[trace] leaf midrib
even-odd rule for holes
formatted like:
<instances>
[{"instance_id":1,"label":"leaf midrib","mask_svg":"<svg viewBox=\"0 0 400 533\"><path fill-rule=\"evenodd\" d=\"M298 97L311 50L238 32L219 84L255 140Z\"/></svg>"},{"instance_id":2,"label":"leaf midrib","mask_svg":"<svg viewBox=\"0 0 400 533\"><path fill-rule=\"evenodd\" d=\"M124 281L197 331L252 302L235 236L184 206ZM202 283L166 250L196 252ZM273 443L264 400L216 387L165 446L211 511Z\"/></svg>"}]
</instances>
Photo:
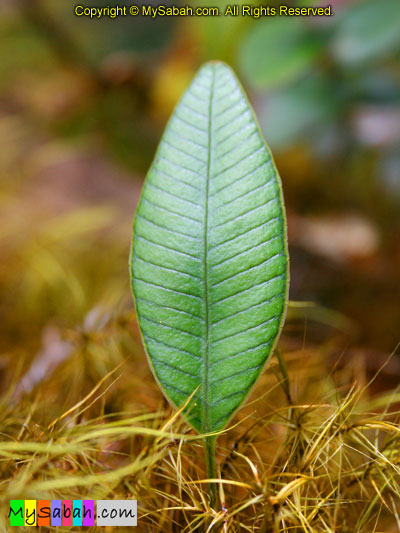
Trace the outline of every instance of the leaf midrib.
<instances>
[{"instance_id":1,"label":"leaf midrib","mask_svg":"<svg viewBox=\"0 0 400 533\"><path fill-rule=\"evenodd\" d=\"M207 168L205 192L204 227L204 232L203 236L204 244L203 256L204 274L204 290L205 312L205 349L203 363L203 407L202 411L203 416L202 425L203 432L209 432L209 403L208 399L209 393L209 357L210 315L209 311L208 278L208 220L209 184L211 172L212 140L212 121L213 101L215 78L215 69L211 68L211 77L210 94L208 112L208 135L207 158Z\"/></svg>"}]
</instances>

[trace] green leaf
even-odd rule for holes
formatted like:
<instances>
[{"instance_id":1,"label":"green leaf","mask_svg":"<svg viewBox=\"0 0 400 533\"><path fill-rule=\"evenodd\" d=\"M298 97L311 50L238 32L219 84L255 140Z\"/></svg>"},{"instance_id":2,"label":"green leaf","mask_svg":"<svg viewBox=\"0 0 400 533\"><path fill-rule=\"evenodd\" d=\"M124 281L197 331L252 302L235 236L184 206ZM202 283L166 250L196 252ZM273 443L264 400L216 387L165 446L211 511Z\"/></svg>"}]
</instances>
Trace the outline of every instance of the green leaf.
<instances>
[{"instance_id":1,"label":"green leaf","mask_svg":"<svg viewBox=\"0 0 400 533\"><path fill-rule=\"evenodd\" d=\"M206 432L222 428L246 397L275 346L284 318L287 300L288 270L285 217L280 182L276 168L242 89L230 68L218 61L203 66L177 106L167 126L144 185L135 220L131 262L131 279L139 324L151 367L165 395L176 406L181 406L193 391L197 391L186 412L187 419L197 431Z\"/></svg>"},{"instance_id":2,"label":"green leaf","mask_svg":"<svg viewBox=\"0 0 400 533\"><path fill-rule=\"evenodd\" d=\"M336 57L343 63L349 65L373 60L388 53L398 51L400 43L400 0L368 0L349 7L338 20L338 25L333 44L333 50Z\"/></svg>"},{"instance_id":3,"label":"green leaf","mask_svg":"<svg viewBox=\"0 0 400 533\"><path fill-rule=\"evenodd\" d=\"M265 89L292 82L311 67L320 50L320 45L299 17L268 17L264 20L257 21L245 39L239 53L239 61L243 74L250 83L258 88Z\"/></svg>"},{"instance_id":4,"label":"green leaf","mask_svg":"<svg viewBox=\"0 0 400 533\"><path fill-rule=\"evenodd\" d=\"M269 97L263 113L260 119L266 139L271 139L272 148L282 149L299 140L314 140L315 136L321 136L321 130L332 123L332 118L337 114L338 98L328 80L319 74L310 74L307 78L296 84L283 90L278 91Z\"/></svg>"}]
</instances>

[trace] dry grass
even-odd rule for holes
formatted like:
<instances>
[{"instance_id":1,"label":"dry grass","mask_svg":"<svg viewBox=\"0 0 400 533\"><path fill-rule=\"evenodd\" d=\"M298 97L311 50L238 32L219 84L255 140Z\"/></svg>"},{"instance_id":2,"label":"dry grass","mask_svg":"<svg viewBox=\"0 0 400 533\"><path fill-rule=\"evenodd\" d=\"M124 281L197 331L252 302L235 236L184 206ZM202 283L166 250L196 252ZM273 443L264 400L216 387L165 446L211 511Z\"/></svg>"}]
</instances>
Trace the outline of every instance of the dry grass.
<instances>
[{"instance_id":1,"label":"dry grass","mask_svg":"<svg viewBox=\"0 0 400 533\"><path fill-rule=\"evenodd\" d=\"M168 533L197 531L314 532L388 533L400 530L399 419L400 390L391 390L394 377L384 371L377 379L364 368L364 352L353 358L350 350L343 350L340 366L331 365L340 355L331 331L312 345L308 329L294 330L293 316L302 317L301 307L291 309L280 346L288 375L274 356L246 406L239 412L228 429L218 437L217 448L219 504L214 508L209 507L204 468L202 441L165 402L150 373L141 346L128 288L127 257L132 213L121 224L99 206L57 214L42 207L27 194L25 199L9 185L0 196L0 205L5 209L0 224L2 259L0 266L0 531L10 531L7 518L9 499L138 499L139 531ZM325 310L313 309L314 319L348 330L348 324Z\"/></svg>"},{"instance_id":2,"label":"dry grass","mask_svg":"<svg viewBox=\"0 0 400 533\"><path fill-rule=\"evenodd\" d=\"M10 385L1 410L1 496L0 529L7 532L7 507L9 499L113 499L136 498L139 503L139 531L186 532L194 531L319 532L396 532L400 526L399 509L400 484L399 467L400 434L397 405L400 401L400 391L372 393L370 383L354 383L350 363L328 373L326 348L294 350L283 339L284 355L288 368L288 379L283 379L278 360L274 357L247 405L218 438L219 502L215 508L209 507L201 437L194 434L178 413L172 411L160 395L137 345L137 332L130 312L97 319L101 326L64 332L56 342L68 342L71 350L67 358L28 393L21 392L19 377Z\"/></svg>"}]
</instances>

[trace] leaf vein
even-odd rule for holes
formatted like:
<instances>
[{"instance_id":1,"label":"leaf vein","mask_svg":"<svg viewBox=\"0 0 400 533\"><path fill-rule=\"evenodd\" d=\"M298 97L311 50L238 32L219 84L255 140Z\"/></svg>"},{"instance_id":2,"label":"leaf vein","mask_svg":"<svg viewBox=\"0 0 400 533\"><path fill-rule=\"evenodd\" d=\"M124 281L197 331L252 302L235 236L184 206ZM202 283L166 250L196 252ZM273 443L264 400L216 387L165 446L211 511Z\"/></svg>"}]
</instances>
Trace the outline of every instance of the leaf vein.
<instances>
[{"instance_id":1,"label":"leaf vein","mask_svg":"<svg viewBox=\"0 0 400 533\"><path fill-rule=\"evenodd\" d=\"M241 124L240 127L239 127L227 135L222 139L218 141L217 146L217 147L221 147L226 141L233 138L239 133L243 132L244 127L248 126L246 125ZM247 124L250 124L250 120L249 123ZM258 129L254 130L257 131L257 130Z\"/></svg>"},{"instance_id":2,"label":"leaf vein","mask_svg":"<svg viewBox=\"0 0 400 533\"><path fill-rule=\"evenodd\" d=\"M247 113L249 111L246 109L244 109L240 111L236 116L232 117L230 121L222 124L217 128L214 131L214 133L217 133L223 129L227 126L232 124L235 121Z\"/></svg>"},{"instance_id":3,"label":"leaf vein","mask_svg":"<svg viewBox=\"0 0 400 533\"><path fill-rule=\"evenodd\" d=\"M250 228L246 228L243 232L237 235L232 236L225 240L210 248L210 250L214 250L218 248L223 245L233 241L243 236L244 235L251 233L251 232L268 224L272 221L278 218L281 218L281 215L276 216L278 217L274 217L269 219L263 223L256 226Z\"/></svg>"},{"instance_id":4,"label":"leaf vein","mask_svg":"<svg viewBox=\"0 0 400 533\"><path fill-rule=\"evenodd\" d=\"M187 199L181 197L168 191L167 191L148 180L147 185L169 196L173 198L181 201L188 204L196 207L200 207L198 204Z\"/></svg>"},{"instance_id":5,"label":"leaf vein","mask_svg":"<svg viewBox=\"0 0 400 533\"><path fill-rule=\"evenodd\" d=\"M198 262L200 262L200 259L188 253L177 250L175 248L169 247L164 244L157 243L151 240L146 237L137 234L135 237L136 239L140 239L145 241L155 246L160 247L166 250L168 250L175 253L179 255L183 255L191 258L197 261Z\"/></svg>"},{"instance_id":6,"label":"leaf vein","mask_svg":"<svg viewBox=\"0 0 400 533\"><path fill-rule=\"evenodd\" d=\"M262 168L263 166L268 164L268 161L263 161L262 163L252 170L227 184L213 192L212 197L216 196L221 192L230 187L233 185L237 185L239 183L243 180L250 177Z\"/></svg>"},{"instance_id":7,"label":"leaf vein","mask_svg":"<svg viewBox=\"0 0 400 533\"><path fill-rule=\"evenodd\" d=\"M173 346L160 340L150 336L147 334L145 334L145 338L153 342L157 343L173 350L175 350L179 352L185 353L197 359L201 359L201 356L200 356L182 348L179 348L175 346Z\"/></svg>"},{"instance_id":8,"label":"leaf vein","mask_svg":"<svg viewBox=\"0 0 400 533\"><path fill-rule=\"evenodd\" d=\"M157 204L151 200L143 196L142 195L142 200L148 203L156 208L168 213L168 214L172 214L198 224L202 223L198 220L187 216L168 208L168 209L164 207Z\"/></svg>"},{"instance_id":9,"label":"leaf vein","mask_svg":"<svg viewBox=\"0 0 400 533\"><path fill-rule=\"evenodd\" d=\"M239 215L231 218L214 226L213 229L220 228L229 223L233 221L235 221L239 220L243 217L250 213L257 211L257 210L267 206L274 201L276 201L276 198L273 198L255 207L253 205L250 209ZM251 192L254 192L260 188L261 187L257 187L256 189Z\"/></svg>"},{"instance_id":10,"label":"leaf vein","mask_svg":"<svg viewBox=\"0 0 400 533\"><path fill-rule=\"evenodd\" d=\"M240 147L241 149L244 145L243 141L240 145L236 144L232 147L225 151L223 154L219 155L216 161L220 161L220 160L236 150ZM246 138L246 143L248 142L254 137L258 135L258 131L256 129L253 133Z\"/></svg>"},{"instance_id":11,"label":"leaf vein","mask_svg":"<svg viewBox=\"0 0 400 533\"><path fill-rule=\"evenodd\" d=\"M251 327L250 328L246 327L245 329L238 332L234 334L230 334L225 337L218 339L214 340L212 344L214 345L220 342L222 342L228 339L231 339L238 336L251 331L255 330L272 322L278 319L280 317L273 317L267 320L263 320L261 323Z\"/></svg>"},{"instance_id":12,"label":"leaf vein","mask_svg":"<svg viewBox=\"0 0 400 533\"><path fill-rule=\"evenodd\" d=\"M268 263L273 260L277 257L281 256L283 254L280 252L276 252L278 253L275 253L269 257L264 259L255 265L252 266L248 268L243 269L219 281L210 287L214 288L227 281L231 281L235 278L241 274L246 274L259 267Z\"/></svg>"},{"instance_id":13,"label":"leaf vein","mask_svg":"<svg viewBox=\"0 0 400 533\"><path fill-rule=\"evenodd\" d=\"M171 165L176 167L179 170L183 170L187 172L189 172L198 178L202 178L202 175L194 170L187 167L186 167L180 163L179 164L171 160L164 155L158 153L157 157L158 161L164 160L166 162ZM157 168L157 167L158 166L154 167ZM157 159L156 162L157 164Z\"/></svg>"},{"instance_id":14,"label":"leaf vein","mask_svg":"<svg viewBox=\"0 0 400 533\"><path fill-rule=\"evenodd\" d=\"M185 102L186 101L181 101L180 106L181 107L185 109L185 108L189 111L198 116L204 119L208 119L208 117L206 114L202 113L197 110L194 109Z\"/></svg>"},{"instance_id":15,"label":"leaf vein","mask_svg":"<svg viewBox=\"0 0 400 533\"><path fill-rule=\"evenodd\" d=\"M173 135L175 135L178 139L189 143L193 145L197 148L200 148L204 150L207 150L207 146L205 146L187 137L186 137L180 132L170 127L169 132Z\"/></svg>"},{"instance_id":16,"label":"leaf vein","mask_svg":"<svg viewBox=\"0 0 400 533\"><path fill-rule=\"evenodd\" d=\"M198 241L198 238L194 237L193 236L177 230L171 230L146 218L146 217L138 213L137 217L154 226L168 232L173 234L177 234L191 239L197 241Z\"/></svg>"},{"instance_id":17,"label":"leaf vein","mask_svg":"<svg viewBox=\"0 0 400 533\"><path fill-rule=\"evenodd\" d=\"M159 173L166 177L171 179L177 182L185 185L194 190L201 193L201 189L197 187L190 183L180 179L177 179L176 176L173 176L168 173L164 170L162 169L158 166L156 166L154 170Z\"/></svg>"},{"instance_id":18,"label":"leaf vein","mask_svg":"<svg viewBox=\"0 0 400 533\"><path fill-rule=\"evenodd\" d=\"M139 256L140 255L136 254L135 259L137 259L142 262L149 264L153 266L172 273L175 273L187 276L192 279L201 280L201 278L197 276L195 276L186 272L181 271L173 268L170 268L160 265L149 260Z\"/></svg>"},{"instance_id":19,"label":"leaf vein","mask_svg":"<svg viewBox=\"0 0 400 533\"><path fill-rule=\"evenodd\" d=\"M169 368L175 371L177 371L183 374L191 377L198 378L198 376L187 371L181 369L163 361L157 358L153 358L155 357L151 358L158 364L160 364Z\"/></svg>"},{"instance_id":20,"label":"leaf vein","mask_svg":"<svg viewBox=\"0 0 400 533\"><path fill-rule=\"evenodd\" d=\"M260 190L265 187L269 183L265 182L255 188L231 199L227 202L218 206L218 209L226 208L229 205L233 203L238 200L240 200L251 194ZM232 220L237 217L233 217L228 220L215 225L214 228L216 228Z\"/></svg>"},{"instance_id":21,"label":"leaf vein","mask_svg":"<svg viewBox=\"0 0 400 533\"><path fill-rule=\"evenodd\" d=\"M211 407L214 407L219 404L231 398L240 394L245 394L247 389L241 389L227 396L215 401L210 404Z\"/></svg>"},{"instance_id":22,"label":"leaf vein","mask_svg":"<svg viewBox=\"0 0 400 533\"><path fill-rule=\"evenodd\" d=\"M257 344L257 345L235 353L218 360L219 361L213 361L210 366L218 365L222 363L227 360L231 359L240 355L246 354L249 352L257 350L262 347L270 345L273 337L275 336L275 333L269 337L268 340L262 343Z\"/></svg>"},{"instance_id":23,"label":"leaf vein","mask_svg":"<svg viewBox=\"0 0 400 533\"><path fill-rule=\"evenodd\" d=\"M269 238L269 239L265 241L265 240L258 244L259 245L254 246L251 244L245 249L240 252L229 257L219 262L212 265L214 268L219 266L230 260L235 259L246 253L250 250L255 250L264 245L267 244L273 240L281 237L280 235L276 235ZM272 219L266 224L268 224L274 221L276 219Z\"/></svg>"},{"instance_id":24,"label":"leaf vein","mask_svg":"<svg viewBox=\"0 0 400 533\"><path fill-rule=\"evenodd\" d=\"M225 297L213 303L215 305L227 300L236 296L250 290L261 286L271 282L284 276L285 273L281 273L266 280L264 280L258 284L252 286L245 289L239 291L231 295Z\"/></svg>"},{"instance_id":25,"label":"leaf vein","mask_svg":"<svg viewBox=\"0 0 400 533\"><path fill-rule=\"evenodd\" d=\"M142 318L154 324L158 327L162 327L176 331L178 331L191 337L196 339L200 339L201 341L202 337L201 336L190 333L175 326L171 326L155 320L151 318L150 318L144 314L142 314Z\"/></svg>"},{"instance_id":26,"label":"leaf vein","mask_svg":"<svg viewBox=\"0 0 400 533\"><path fill-rule=\"evenodd\" d=\"M136 299L148 304L153 305L161 309L168 309L176 312L190 317L191 318L197 319L204 322L204 318L200 316L190 312L175 308L175 307L165 305L152 301L146 299L141 296L137 296L137 298Z\"/></svg>"},{"instance_id":27,"label":"leaf vein","mask_svg":"<svg viewBox=\"0 0 400 533\"><path fill-rule=\"evenodd\" d=\"M194 160L204 165L204 161L201 159L197 157L192 154L185 151L172 144L166 139L164 137L163 144L168 146L169 148L174 150L180 154L182 154L193 159ZM185 141L187 140L185 139L184 139Z\"/></svg>"},{"instance_id":28,"label":"leaf vein","mask_svg":"<svg viewBox=\"0 0 400 533\"><path fill-rule=\"evenodd\" d=\"M168 288L153 282L150 282L137 276L135 278L136 280L154 287L159 288L166 291L175 293L176 294L181 294L186 296L189 297L197 299L201 301L202 300L199 296L189 293L175 289Z\"/></svg>"},{"instance_id":29,"label":"leaf vein","mask_svg":"<svg viewBox=\"0 0 400 533\"><path fill-rule=\"evenodd\" d=\"M225 114L225 112L234 107L238 104L242 103L242 98L240 94L240 97L236 100L234 101L229 103L229 105L228 105L217 113L216 112L215 119L217 119ZM244 110L246 110L245 107Z\"/></svg>"},{"instance_id":30,"label":"leaf vein","mask_svg":"<svg viewBox=\"0 0 400 533\"><path fill-rule=\"evenodd\" d=\"M220 383L229 379L231 379L239 375L245 374L249 372L255 370L257 370L263 365L259 364L258 365L252 366L240 371L236 372L233 374L210 382L210 386L216 383L220 384Z\"/></svg>"},{"instance_id":31,"label":"leaf vein","mask_svg":"<svg viewBox=\"0 0 400 533\"><path fill-rule=\"evenodd\" d=\"M180 116L181 115L177 114L175 116L178 120L199 132L204 133L202 134L206 133L206 130L198 127Z\"/></svg>"},{"instance_id":32,"label":"leaf vein","mask_svg":"<svg viewBox=\"0 0 400 533\"><path fill-rule=\"evenodd\" d=\"M262 144L260 147L254 150L249 154L234 162L230 165L222 170L216 173L214 176L215 179L223 174L229 170L230 170L236 166L240 163L242 163L253 156L262 151L265 150L265 146Z\"/></svg>"},{"instance_id":33,"label":"leaf vein","mask_svg":"<svg viewBox=\"0 0 400 533\"><path fill-rule=\"evenodd\" d=\"M212 323L213 326L219 324L224 321L232 318L243 313L245 313L250 310L255 308L260 307L271 301L279 295L277 295L273 297L256 304L254 304L244 309L235 312Z\"/></svg>"}]
</instances>

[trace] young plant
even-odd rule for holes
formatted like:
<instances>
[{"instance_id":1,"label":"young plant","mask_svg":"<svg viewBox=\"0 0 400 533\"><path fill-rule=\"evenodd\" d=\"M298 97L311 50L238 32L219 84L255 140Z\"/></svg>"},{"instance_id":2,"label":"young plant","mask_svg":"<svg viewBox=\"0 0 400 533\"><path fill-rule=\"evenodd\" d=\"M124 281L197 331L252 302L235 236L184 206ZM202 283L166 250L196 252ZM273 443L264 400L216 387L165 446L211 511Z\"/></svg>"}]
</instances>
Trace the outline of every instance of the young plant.
<instances>
[{"instance_id":1,"label":"young plant","mask_svg":"<svg viewBox=\"0 0 400 533\"><path fill-rule=\"evenodd\" d=\"M288 259L285 215L280 180L270 152L265 143L251 107L241 86L230 68L221 62L209 62L202 67L181 99L167 125L152 165L146 178L135 218L130 263L131 283L144 346L154 375L167 399L176 407L181 407L194 392L194 396L184 410L186 419L196 431L205 434L206 459L208 478L215 478L215 435L208 434L223 428L248 395L276 345L286 312L288 285Z\"/></svg>"}]
</instances>

